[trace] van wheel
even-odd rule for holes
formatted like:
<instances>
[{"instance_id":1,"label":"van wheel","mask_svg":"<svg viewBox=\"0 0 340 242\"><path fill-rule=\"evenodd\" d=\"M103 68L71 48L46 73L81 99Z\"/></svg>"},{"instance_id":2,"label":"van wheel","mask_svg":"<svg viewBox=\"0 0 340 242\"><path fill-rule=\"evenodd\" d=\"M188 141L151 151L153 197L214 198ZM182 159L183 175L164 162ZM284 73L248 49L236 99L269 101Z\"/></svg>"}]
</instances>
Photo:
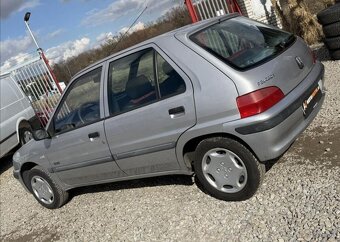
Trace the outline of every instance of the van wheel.
<instances>
[{"instance_id":1,"label":"van wheel","mask_svg":"<svg viewBox=\"0 0 340 242\"><path fill-rule=\"evenodd\" d=\"M48 172L43 169L41 166L36 166L29 171L28 180L28 184L29 189L32 193L37 201L43 206L50 209L55 209L60 207L67 202L68 198L68 192L62 190L58 184L53 181Z\"/></svg>"},{"instance_id":2,"label":"van wheel","mask_svg":"<svg viewBox=\"0 0 340 242\"><path fill-rule=\"evenodd\" d=\"M23 145L30 141L33 138L32 131L30 128L23 127L25 128L21 128L19 132L20 145Z\"/></svg>"},{"instance_id":3,"label":"van wheel","mask_svg":"<svg viewBox=\"0 0 340 242\"><path fill-rule=\"evenodd\" d=\"M203 140L196 148L194 165L196 174L199 182L203 185L203 187L209 194L218 199L229 201L238 201L245 200L253 196L261 184L263 180L265 172L265 166L259 162L255 156L244 146L238 142L228 138L218 137Z\"/></svg>"}]
</instances>

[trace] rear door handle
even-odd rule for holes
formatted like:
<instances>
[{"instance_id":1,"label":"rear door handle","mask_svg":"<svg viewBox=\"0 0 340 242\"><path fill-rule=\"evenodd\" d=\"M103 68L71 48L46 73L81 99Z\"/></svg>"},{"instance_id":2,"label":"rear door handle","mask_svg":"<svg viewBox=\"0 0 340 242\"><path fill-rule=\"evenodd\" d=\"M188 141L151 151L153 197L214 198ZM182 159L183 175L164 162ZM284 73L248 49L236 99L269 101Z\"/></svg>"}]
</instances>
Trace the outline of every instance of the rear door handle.
<instances>
[{"instance_id":1,"label":"rear door handle","mask_svg":"<svg viewBox=\"0 0 340 242\"><path fill-rule=\"evenodd\" d=\"M185 108L182 106L178 106L180 107L173 108L168 110L168 112L171 118L174 118L182 116L185 114Z\"/></svg>"},{"instance_id":2,"label":"rear door handle","mask_svg":"<svg viewBox=\"0 0 340 242\"><path fill-rule=\"evenodd\" d=\"M88 134L88 138L89 137L91 141L95 139L96 138L100 137L100 136L99 132L95 132Z\"/></svg>"}]
</instances>

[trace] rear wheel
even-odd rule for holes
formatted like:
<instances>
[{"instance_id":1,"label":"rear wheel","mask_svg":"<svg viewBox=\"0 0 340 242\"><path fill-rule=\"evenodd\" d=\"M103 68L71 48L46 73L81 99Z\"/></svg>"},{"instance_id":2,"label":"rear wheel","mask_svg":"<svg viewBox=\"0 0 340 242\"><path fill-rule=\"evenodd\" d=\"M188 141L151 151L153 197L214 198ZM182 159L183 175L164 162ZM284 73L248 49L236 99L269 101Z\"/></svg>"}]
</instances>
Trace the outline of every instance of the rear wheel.
<instances>
[{"instance_id":1,"label":"rear wheel","mask_svg":"<svg viewBox=\"0 0 340 242\"><path fill-rule=\"evenodd\" d=\"M214 197L222 200L231 201L236 201L245 200L253 196L261 184L265 173L265 166L259 162L256 158L245 146L234 140L222 137L217 137L204 140L197 146L194 163L196 175L199 181L203 186L206 191Z\"/></svg>"},{"instance_id":2,"label":"rear wheel","mask_svg":"<svg viewBox=\"0 0 340 242\"><path fill-rule=\"evenodd\" d=\"M27 182L27 185L37 201L46 208L53 209L61 207L68 199L68 192L62 190L57 183L56 184L50 176L49 173L39 166L36 166L29 171Z\"/></svg>"}]
</instances>

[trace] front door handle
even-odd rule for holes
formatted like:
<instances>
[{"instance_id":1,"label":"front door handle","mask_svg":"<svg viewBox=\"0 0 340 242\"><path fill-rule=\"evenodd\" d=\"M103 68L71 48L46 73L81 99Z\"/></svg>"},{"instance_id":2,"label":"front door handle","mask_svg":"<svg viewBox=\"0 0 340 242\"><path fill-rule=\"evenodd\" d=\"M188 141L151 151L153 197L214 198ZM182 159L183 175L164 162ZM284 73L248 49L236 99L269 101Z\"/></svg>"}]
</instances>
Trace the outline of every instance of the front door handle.
<instances>
[{"instance_id":1,"label":"front door handle","mask_svg":"<svg viewBox=\"0 0 340 242\"><path fill-rule=\"evenodd\" d=\"M89 137L91 141L95 139L96 138L100 137L100 136L99 132L95 132L88 134L88 138Z\"/></svg>"},{"instance_id":2,"label":"front door handle","mask_svg":"<svg viewBox=\"0 0 340 242\"><path fill-rule=\"evenodd\" d=\"M185 108L182 106L178 106L180 107L173 108L168 110L168 112L171 118L174 118L182 116L185 114Z\"/></svg>"}]
</instances>

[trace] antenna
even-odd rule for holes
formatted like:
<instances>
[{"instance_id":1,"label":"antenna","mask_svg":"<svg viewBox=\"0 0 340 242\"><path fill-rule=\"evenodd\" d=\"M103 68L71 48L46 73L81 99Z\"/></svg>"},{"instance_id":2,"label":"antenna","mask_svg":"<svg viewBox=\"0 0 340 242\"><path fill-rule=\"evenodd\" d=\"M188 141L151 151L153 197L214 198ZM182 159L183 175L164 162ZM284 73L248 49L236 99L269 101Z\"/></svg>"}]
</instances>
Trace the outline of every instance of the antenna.
<instances>
[{"instance_id":1,"label":"antenna","mask_svg":"<svg viewBox=\"0 0 340 242\"><path fill-rule=\"evenodd\" d=\"M114 46L112 51L114 51L120 42L130 30L133 26L138 20L145 11L147 9L147 5L143 10L137 17L129 27L125 33L120 37L115 46Z\"/></svg>"}]
</instances>

